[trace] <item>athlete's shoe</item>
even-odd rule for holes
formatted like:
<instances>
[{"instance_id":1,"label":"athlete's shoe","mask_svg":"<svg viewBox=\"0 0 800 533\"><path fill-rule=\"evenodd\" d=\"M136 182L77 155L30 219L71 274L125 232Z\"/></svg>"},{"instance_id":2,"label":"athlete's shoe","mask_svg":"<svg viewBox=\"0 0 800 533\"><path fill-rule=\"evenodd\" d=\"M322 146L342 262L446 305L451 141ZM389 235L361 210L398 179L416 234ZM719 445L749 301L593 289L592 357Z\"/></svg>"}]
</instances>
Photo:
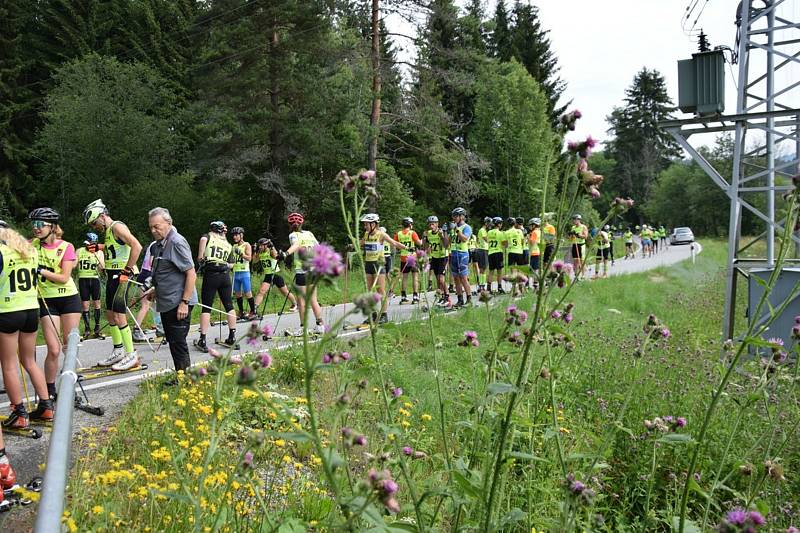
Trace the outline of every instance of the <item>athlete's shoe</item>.
<instances>
[{"instance_id":1,"label":"athlete's shoe","mask_svg":"<svg viewBox=\"0 0 800 533\"><path fill-rule=\"evenodd\" d=\"M448 301L448 300L444 298L440 298L440 299L436 301L435 306L439 307L443 307L447 305Z\"/></svg>"},{"instance_id":2,"label":"athlete's shoe","mask_svg":"<svg viewBox=\"0 0 800 533\"><path fill-rule=\"evenodd\" d=\"M297 305L293 305L289 308L288 312L291 313L293 313L298 311L298 307Z\"/></svg>"},{"instance_id":3,"label":"athlete's shoe","mask_svg":"<svg viewBox=\"0 0 800 533\"><path fill-rule=\"evenodd\" d=\"M102 366L106 367L111 366L119 362L124 359L125 355L124 351L122 347L115 347L111 355L105 359L98 362L98 366Z\"/></svg>"},{"instance_id":4,"label":"athlete's shoe","mask_svg":"<svg viewBox=\"0 0 800 533\"><path fill-rule=\"evenodd\" d=\"M0 423L5 428L23 429L29 427L29 413L23 408L18 410L16 409L12 410L8 417Z\"/></svg>"},{"instance_id":5,"label":"athlete's shoe","mask_svg":"<svg viewBox=\"0 0 800 533\"><path fill-rule=\"evenodd\" d=\"M504 294L506 293L504 289L502 287L498 287L497 292L499 294Z\"/></svg>"},{"instance_id":6,"label":"athlete's shoe","mask_svg":"<svg viewBox=\"0 0 800 533\"><path fill-rule=\"evenodd\" d=\"M147 342L149 339L142 331L137 328L133 330L132 334L132 338L133 342Z\"/></svg>"},{"instance_id":7,"label":"athlete's shoe","mask_svg":"<svg viewBox=\"0 0 800 533\"><path fill-rule=\"evenodd\" d=\"M399 302L401 304L405 304L409 302L408 297L404 295L405 296L402 296Z\"/></svg>"},{"instance_id":8,"label":"athlete's shoe","mask_svg":"<svg viewBox=\"0 0 800 533\"><path fill-rule=\"evenodd\" d=\"M125 354L124 358L117 363L111 366L112 370L117 371L127 370L138 367L141 363L137 351L130 352L132 353Z\"/></svg>"},{"instance_id":9,"label":"athlete's shoe","mask_svg":"<svg viewBox=\"0 0 800 533\"><path fill-rule=\"evenodd\" d=\"M156 328L155 332L155 336L158 337L165 337L165 332L164 330L160 328Z\"/></svg>"},{"instance_id":10,"label":"athlete's shoe","mask_svg":"<svg viewBox=\"0 0 800 533\"><path fill-rule=\"evenodd\" d=\"M325 328L324 324L317 324L314 329L312 333L319 335L324 335L325 333Z\"/></svg>"},{"instance_id":11,"label":"athlete's shoe","mask_svg":"<svg viewBox=\"0 0 800 533\"><path fill-rule=\"evenodd\" d=\"M418 295L413 295L412 300L412 304L416 304L420 302Z\"/></svg>"},{"instance_id":12,"label":"athlete's shoe","mask_svg":"<svg viewBox=\"0 0 800 533\"><path fill-rule=\"evenodd\" d=\"M39 400L38 404L36 409L30 413L30 419L40 421L49 422L53 420L54 416L54 404L52 400Z\"/></svg>"},{"instance_id":13,"label":"athlete's shoe","mask_svg":"<svg viewBox=\"0 0 800 533\"><path fill-rule=\"evenodd\" d=\"M193 344L196 348L205 353L208 353L208 347L205 340L203 339L197 339L193 341Z\"/></svg>"},{"instance_id":14,"label":"athlete's shoe","mask_svg":"<svg viewBox=\"0 0 800 533\"><path fill-rule=\"evenodd\" d=\"M255 312L250 312L244 315L244 319L250 321L254 320L258 318Z\"/></svg>"},{"instance_id":15,"label":"athlete's shoe","mask_svg":"<svg viewBox=\"0 0 800 533\"><path fill-rule=\"evenodd\" d=\"M283 332L285 336L294 337L302 337L304 333L302 327L297 328L299 329L293 330L287 329Z\"/></svg>"},{"instance_id":16,"label":"athlete's shoe","mask_svg":"<svg viewBox=\"0 0 800 533\"><path fill-rule=\"evenodd\" d=\"M16 473L9 463L0 463L0 486L3 490L7 490L11 489L15 487L17 478ZM2 491L0 491L0 499L2 496Z\"/></svg>"},{"instance_id":17,"label":"athlete's shoe","mask_svg":"<svg viewBox=\"0 0 800 533\"><path fill-rule=\"evenodd\" d=\"M236 342L235 338L227 337L229 338L227 338L223 340L219 340L218 343L227 347L234 347L236 346Z\"/></svg>"},{"instance_id":18,"label":"athlete's shoe","mask_svg":"<svg viewBox=\"0 0 800 533\"><path fill-rule=\"evenodd\" d=\"M389 321L387 313L382 313L378 321L379 324L387 324Z\"/></svg>"}]
</instances>

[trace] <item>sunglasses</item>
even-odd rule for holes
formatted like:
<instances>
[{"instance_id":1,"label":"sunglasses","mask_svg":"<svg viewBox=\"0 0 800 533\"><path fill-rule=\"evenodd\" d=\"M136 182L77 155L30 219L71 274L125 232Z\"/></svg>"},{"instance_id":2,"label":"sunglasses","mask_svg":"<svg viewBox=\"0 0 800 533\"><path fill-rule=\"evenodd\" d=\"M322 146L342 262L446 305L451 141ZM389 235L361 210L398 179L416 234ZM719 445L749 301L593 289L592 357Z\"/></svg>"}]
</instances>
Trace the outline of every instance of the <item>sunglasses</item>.
<instances>
[{"instance_id":1,"label":"sunglasses","mask_svg":"<svg viewBox=\"0 0 800 533\"><path fill-rule=\"evenodd\" d=\"M35 220L33 221L32 222L32 227L35 229L41 229L47 226L52 226L52 224L39 220Z\"/></svg>"}]
</instances>

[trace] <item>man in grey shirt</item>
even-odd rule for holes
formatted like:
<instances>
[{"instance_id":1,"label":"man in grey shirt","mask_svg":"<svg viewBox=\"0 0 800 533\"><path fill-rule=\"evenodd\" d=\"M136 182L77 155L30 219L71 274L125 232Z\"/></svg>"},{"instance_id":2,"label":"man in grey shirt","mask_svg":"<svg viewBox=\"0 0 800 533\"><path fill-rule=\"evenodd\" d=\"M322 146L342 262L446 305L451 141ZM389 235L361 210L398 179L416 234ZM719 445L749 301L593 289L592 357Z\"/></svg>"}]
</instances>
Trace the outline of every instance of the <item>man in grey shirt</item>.
<instances>
[{"instance_id":1,"label":"man in grey shirt","mask_svg":"<svg viewBox=\"0 0 800 533\"><path fill-rule=\"evenodd\" d=\"M189 351L186 339L191 322L192 307L197 304L197 295L195 287L196 277L191 249L185 238L179 234L173 225L171 215L167 209L158 207L149 211L149 226L155 241L149 247L152 258L152 282L156 298L156 309L160 313L167 343L168 342L176 371L189 369L190 363ZM172 379L167 384L173 384L178 381Z\"/></svg>"}]
</instances>

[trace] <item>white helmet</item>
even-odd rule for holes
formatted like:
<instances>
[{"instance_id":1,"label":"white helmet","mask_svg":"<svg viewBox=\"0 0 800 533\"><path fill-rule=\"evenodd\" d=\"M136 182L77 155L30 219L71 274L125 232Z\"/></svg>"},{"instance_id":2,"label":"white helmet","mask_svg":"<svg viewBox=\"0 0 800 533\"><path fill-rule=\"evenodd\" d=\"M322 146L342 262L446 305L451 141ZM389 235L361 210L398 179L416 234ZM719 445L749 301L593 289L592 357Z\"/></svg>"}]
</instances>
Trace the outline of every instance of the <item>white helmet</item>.
<instances>
[{"instance_id":1,"label":"white helmet","mask_svg":"<svg viewBox=\"0 0 800 533\"><path fill-rule=\"evenodd\" d=\"M364 215L363 215L360 221L362 222L377 223L378 223L380 219L378 215L374 213L368 213Z\"/></svg>"}]
</instances>

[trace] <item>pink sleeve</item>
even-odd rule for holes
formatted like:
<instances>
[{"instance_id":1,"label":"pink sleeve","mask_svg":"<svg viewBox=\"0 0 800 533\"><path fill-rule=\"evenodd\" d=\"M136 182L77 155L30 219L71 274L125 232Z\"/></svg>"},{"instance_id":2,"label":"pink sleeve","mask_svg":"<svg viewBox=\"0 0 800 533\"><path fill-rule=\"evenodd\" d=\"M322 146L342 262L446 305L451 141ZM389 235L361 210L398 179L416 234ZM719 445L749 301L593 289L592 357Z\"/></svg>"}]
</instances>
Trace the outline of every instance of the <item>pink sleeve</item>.
<instances>
[{"instance_id":1,"label":"pink sleeve","mask_svg":"<svg viewBox=\"0 0 800 533\"><path fill-rule=\"evenodd\" d=\"M65 249L65 251L61 262L63 268L64 261L77 261L77 256L74 247L70 242Z\"/></svg>"}]
</instances>

